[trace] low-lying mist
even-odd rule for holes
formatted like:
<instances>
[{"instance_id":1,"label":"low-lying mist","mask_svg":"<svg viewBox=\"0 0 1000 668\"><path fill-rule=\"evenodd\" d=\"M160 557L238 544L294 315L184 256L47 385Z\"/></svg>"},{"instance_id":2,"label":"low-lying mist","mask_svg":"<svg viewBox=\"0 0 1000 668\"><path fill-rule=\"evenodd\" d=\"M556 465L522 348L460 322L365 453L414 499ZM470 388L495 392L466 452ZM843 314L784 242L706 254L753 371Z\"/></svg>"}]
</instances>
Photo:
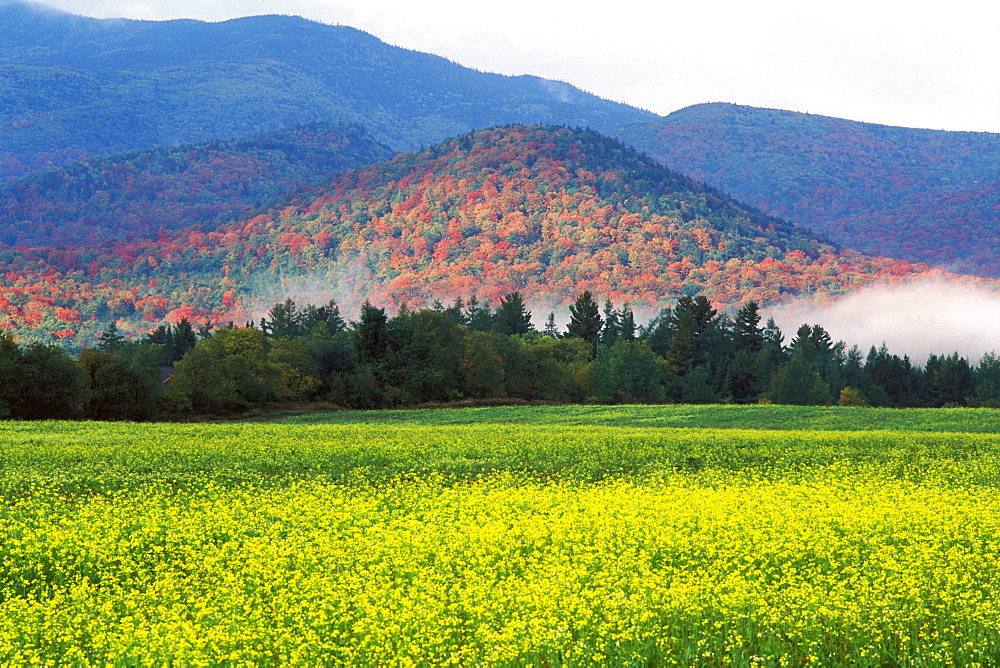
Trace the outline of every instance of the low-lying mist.
<instances>
[{"instance_id":1,"label":"low-lying mist","mask_svg":"<svg viewBox=\"0 0 1000 668\"><path fill-rule=\"evenodd\" d=\"M904 284L873 286L830 304L818 305L812 300L798 300L767 311L764 316L772 316L785 335L785 343L790 342L801 324L819 324L829 332L834 341L842 340L850 346L856 344L865 354L872 345L878 347L884 342L891 353L908 356L913 363L923 365L930 354L949 354L956 352L976 364L984 352L1000 351L1000 295L984 288L936 277L916 280Z\"/></svg>"},{"instance_id":2,"label":"low-lying mist","mask_svg":"<svg viewBox=\"0 0 1000 668\"><path fill-rule=\"evenodd\" d=\"M764 317L773 317L789 344L800 324L820 325L829 332L833 340L859 346L864 354L872 346L879 347L884 342L893 354L909 356L913 363L923 365L929 355L958 353L976 364L984 352L1000 351L1000 294L982 286L951 280L939 275L899 284L871 286L832 303L821 304L811 298L799 299L763 312ZM357 267L340 266L322 276L259 276L250 308L257 320L276 302L292 297L301 303L323 304L335 297L345 319L356 319L365 296L356 286L368 284L370 277ZM569 318L568 307L534 304L529 301L535 327L541 330L550 311L554 311L558 328L564 330ZM659 310L633 304L637 323L645 324ZM441 300L450 305L456 295L449 295ZM604 297L596 296L602 305Z\"/></svg>"}]
</instances>

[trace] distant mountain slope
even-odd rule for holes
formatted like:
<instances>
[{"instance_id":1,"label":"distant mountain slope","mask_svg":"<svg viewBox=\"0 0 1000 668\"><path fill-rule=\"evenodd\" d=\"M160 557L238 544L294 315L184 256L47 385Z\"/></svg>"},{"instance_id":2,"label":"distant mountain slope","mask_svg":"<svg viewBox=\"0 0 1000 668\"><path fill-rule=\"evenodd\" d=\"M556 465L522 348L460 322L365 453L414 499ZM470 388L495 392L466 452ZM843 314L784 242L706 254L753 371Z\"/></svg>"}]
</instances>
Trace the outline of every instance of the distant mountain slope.
<instances>
[{"instance_id":1,"label":"distant mountain slope","mask_svg":"<svg viewBox=\"0 0 1000 668\"><path fill-rule=\"evenodd\" d=\"M415 149L476 128L511 123L557 123L605 129L654 118L654 114L589 95L567 84L529 76L510 77L471 70L439 57L391 46L366 33L347 27L325 25L289 16L259 16L214 23L186 20L163 22L89 19L14 0L0 1L0 181L41 168L61 165L84 157L137 149L239 137L314 121L338 120L363 123L375 137L398 150Z\"/></svg>"},{"instance_id":2,"label":"distant mountain slope","mask_svg":"<svg viewBox=\"0 0 1000 668\"><path fill-rule=\"evenodd\" d=\"M243 214L273 198L299 188L316 185L340 172L389 158L395 153L369 136L360 127L342 124L315 123L269 133L254 139L145 150L96 159L28 176L0 187L0 245L58 245L85 246L135 238L154 239L170 230L196 225L212 230L220 216Z\"/></svg>"},{"instance_id":3,"label":"distant mountain slope","mask_svg":"<svg viewBox=\"0 0 1000 668\"><path fill-rule=\"evenodd\" d=\"M0 249L0 273L9 282L0 292L8 325L69 338L92 335L97 321L120 319L147 328L163 319L185 318L241 321L272 298L322 294L354 307L366 298L390 306L446 301L473 293L493 301L516 289L536 308L569 303L583 290L638 305L660 306L683 294L706 294L722 307L753 298L766 303L803 293L840 294L874 280L909 275L923 268L836 248L810 232L742 205L721 192L661 166L636 151L595 132L556 127L513 126L474 133L336 177L326 185L291 196L253 217L227 223L210 232L183 230L163 239L113 243L95 249Z\"/></svg>"},{"instance_id":4,"label":"distant mountain slope","mask_svg":"<svg viewBox=\"0 0 1000 668\"><path fill-rule=\"evenodd\" d=\"M868 124L821 116L725 104L705 104L682 109L662 119L613 132L617 137L645 151L664 164L712 184L768 212L817 231L846 246L870 253L944 266L952 270L1000 277L1000 134L921 130Z\"/></svg>"}]
</instances>

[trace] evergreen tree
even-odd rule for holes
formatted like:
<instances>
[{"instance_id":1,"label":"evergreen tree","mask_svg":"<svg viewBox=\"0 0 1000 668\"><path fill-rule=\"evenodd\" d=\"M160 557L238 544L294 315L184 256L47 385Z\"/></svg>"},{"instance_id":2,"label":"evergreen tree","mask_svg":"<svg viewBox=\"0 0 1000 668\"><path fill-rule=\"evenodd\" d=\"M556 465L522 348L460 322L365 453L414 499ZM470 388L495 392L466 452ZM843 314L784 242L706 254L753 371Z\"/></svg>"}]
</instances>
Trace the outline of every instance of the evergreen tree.
<instances>
[{"instance_id":1,"label":"evergreen tree","mask_svg":"<svg viewBox=\"0 0 1000 668\"><path fill-rule=\"evenodd\" d=\"M931 404L935 406L958 406L965 405L969 396L973 393L973 376L971 368L967 360L959 356L957 352L947 356L930 355L925 368L926 384Z\"/></svg>"},{"instance_id":2,"label":"evergreen tree","mask_svg":"<svg viewBox=\"0 0 1000 668\"><path fill-rule=\"evenodd\" d=\"M98 340L97 350L108 353L114 353L118 351L125 342L125 337L118 333L118 329L115 322L111 322L105 330L99 335Z\"/></svg>"},{"instance_id":3,"label":"evergreen tree","mask_svg":"<svg viewBox=\"0 0 1000 668\"><path fill-rule=\"evenodd\" d=\"M346 325L341 315L339 307L335 300L331 299L327 304L318 307L310 304L302 309L298 319L300 333L305 334L310 332L319 325L323 325L327 335L332 336L345 330Z\"/></svg>"},{"instance_id":4,"label":"evergreen tree","mask_svg":"<svg viewBox=\"0 0 1000 668\"><path fill-rule=\"evenodd\" d=\"M764 330L760 325L759 304L755 301L749 301L740 308L735 315L731 331L736 350L745 350L752 355L756 353L763 347L765 338Z\"/></svg>"},{"instance_id":5,"label":"evergreen tree","mask_svg":"<svg viewBox=\"0 0 1000 668\"><path fill-rule=\"evenodd\" d=\"M602 346L611 346L621 337L619 314L614 308L610 299L606 299L603 311L603 326L600 336L600 342Z\"/></svg>"},{"instance_id":6,"label":"evergreen tree","mask_svg":"<svg viewBox=\"0 0 1000 668\"><path fill-rule=\"evenodd\" d=\"M488 303L480 302L474 293L469 299L466 305L465 324L470 331L478 331L487 332L493 330L493 314Z\"/></svg>"},{"instance_id":7,"label":"evergreen tree","mask_svg":"<svg viewBox=\"0 0 1000 668\"><path fill-rule=\"evenodd\" d=\"M808 358L807 350L800 346L794 350L788 362L777 370L771 380L768 397L773 403L796 405L819 405L833 403L829 386Z\"/></svg>"},{"instance_id":8,"label":"evergreen tree","mask_svg":"<svg viewBox=\"0 0 1000 668\"><path fill-rule=\"evenodd\" d=\"M975 388L973 395L969 401L969 405L974 406L996 408L1000 407L1000 356L993 352L985 353L973 373L973 380Z\"/></svg>"},{"instance_id":9,"label":"evergreen tree","mask_svg":"<svg viewBox=\"0 0 1000 668\"><path fill-rule=\"evenodd\" d=\"M884 342L878 350L872 346L867 356L864 370L877 392L869 392L869 400L876 405L886 405L897 407L918 406L924 404L925 398L921 396L923 381L920 371L913 366L907 356L901 357L889 353Z\"/></svg>"},{"instance_id":10,"label":"evergreen tree","mask_svg":"<svg viewBox=\"0 0 1000 668\"><path fill-rule=\"evenodd\" d=\"M521 296L517 291L501 297L500 304L493 316L494 326L494 331L503 335L513 335L526 334L534 330L531 321L531 314L525 307Z\"/></svg>"},{"instance_id":11,"label":"evergreen tree","mask_svg":"<svg viewBox=\"0 0 1000 668\"><path fill-rule=\"evenodd\" d=\"M384 309L374 307L368 300L361 307L360 319L355 330L355 338L359 361L363 365L370 365L381 360L386 351L388 340L388 319Z\"/></svg>"},{"instance_id":12,"label":"evergreen tree","mask_svg":"<svg viewBox=\"0 0 1000 668\"><path fill-rule=\"evenodd\" d=\"M617 315L619 334L621 338L626 341L635 341L637 330L634 314L629 302L625 302Z\"/></svg>"},{"instance_id":13,"label":"evergreen tree","mask_svg":"<svg viewBox=\"0 0 1000 668\"><path fill-rule=\"evenodd\" d=\"M276 303L269 311L267 318L260 319L260 330L271 338L294 337L304 334L300 315L297 304L290 297L283 302Z\"/></svg>"},{"instance_id":14,"label":"evergreen tree","mask_svg":"<svg viewBox=\"0 0 1000 668\"><path fill-rule=\"evenodd\" d=\"M559 338L559 331L555 319L554 312L550 312L548 316L543 330L543 334L554 339Z\"/></svg>"},{"instance_id":15,"label":"evergreen tree","mask_svg":"<svg viewBox=\"0 0 1000 668\"><path fill-rule=\"evenodd\" d=\"M592 353L596 353L600 339L600 335L603 324L598 303L594 299L589 290L579 295L574 304L569 307L570 313L570 320L567 328L566 337L580 338L586 341L591 345Z\"/></svg>"},{"instance_id":16,"label":"evergreen tree","mask_svg":"<svg viewBox=\"0 0 1000 668\"><path fill-rule=\"evenodd\" d=\"M664 307L659 312L642 330L639 338L648 342L652 350L662 357L666 356L675 327L675 321L672 307Z\"/></svg>"},{"instance_id":17,"label":"evergreen tree","mask_svg":"<svg viewBox=\"0 0 1000 668\"><path fill-rule=\"evenodd\" d=\"M171 353L172 361L178 361L183 358L186 353L194 348L198 342L198 337L191 322L184 318L177 323L172 334L172 349Z\"/></svg>"},{"instance_id":18,"label":"evergreen tree","mask_svg":"<svg viewBox=\"0 0 1000 668\"><path fill-rule=\"evenodd\" d=\"M711 357L713 336L716 332L716 320L717 312L706 298L702 296L693 297L685 296L679 299L673 311L673 331L664 356L680 377L694 368L708 362Z\"/></svg>"}]
</instances>

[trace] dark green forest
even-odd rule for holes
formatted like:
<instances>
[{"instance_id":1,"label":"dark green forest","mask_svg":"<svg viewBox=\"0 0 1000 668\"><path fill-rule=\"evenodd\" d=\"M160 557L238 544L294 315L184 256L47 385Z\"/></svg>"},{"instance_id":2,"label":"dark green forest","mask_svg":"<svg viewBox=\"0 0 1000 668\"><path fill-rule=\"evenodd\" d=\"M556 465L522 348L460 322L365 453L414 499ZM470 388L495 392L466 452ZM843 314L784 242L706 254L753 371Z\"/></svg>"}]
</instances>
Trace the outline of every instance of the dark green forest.
<instances>
[{"instance_id":1,"label":"dark green forest","mask_svg":"<svg viewBox=\"0 0 1000 668\"><path fill-rule=\"evenodd\" d=\"M20 347L8 333L0 337L0 417L19 419L62 419L145 420L234 415L309 403L364 409L477 402L486 403L772 403L779 404L908 407L1000 407L1000 356L987 353L976 366L956 353L930 356L922 367L881 347L866 352L833 340L821 325L803 324L788 341L772 320L762 324L757 302L748 302L732 315L717 311L704 296L685 296L640 327L628 303L618 306L584 291L570 307L570 320L561 328L550 313L542 330L537 332L520 293L506 294L495 306L474 298L417 310L402 308L394 315L365 302L356 321L345 321L335 301L319 306L287 300L275 304L259 322L195 328L188 320L162 326L135 340L122 336L113 323L102 333L98 347L84 350L74 359L61 348L36 344Z\"/></svg>"}]
</instances>

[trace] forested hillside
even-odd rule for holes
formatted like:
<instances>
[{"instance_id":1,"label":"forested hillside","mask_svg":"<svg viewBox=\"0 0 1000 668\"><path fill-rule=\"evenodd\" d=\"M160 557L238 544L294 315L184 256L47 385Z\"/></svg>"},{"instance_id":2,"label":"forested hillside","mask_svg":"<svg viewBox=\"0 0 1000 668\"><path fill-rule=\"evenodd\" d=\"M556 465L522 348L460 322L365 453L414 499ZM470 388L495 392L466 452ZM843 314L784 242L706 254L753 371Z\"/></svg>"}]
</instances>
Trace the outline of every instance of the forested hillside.
<instances>
[{"instance_id":1,"label":"forested hillside","mask_svg":"<svg viewBox=\"0 0 1000 668\"><path fill-rule=\"evenodd\" d=\"M314 123L273 132L252 139L144 150L87 161L25 177L0 187L0 244L9 246L86 245L102 244L113 240L154 239L168 231L190 226L211 230L225 217L235 217L291 191L330 179L334 174L391 157L395 152L371 138L360 126L328 123Z\"/></svg>"},{"instance_id":2,"label":"forested hillside","mask_svg":"<svg viewBox=\"0 0 1000 668\"><path fill-rule=\"evenodd\" d=\"M337 120L363 123L373 136L398 150L419 148L472 129L507 123L565 123L605 129L654 118L654 114L595 97L567 84L531 76L509 77L470 70L440 57L391 46L366 33L344 26L329 26L290 16L257 16L216 23L187 20L164 21L100 20L71 15L28 3L4 0L0 9L0 181L93 156L138 149L243 137L307 122Z\"/></svg>"},{"instance_id":3,"label":"forested hillside","mask_svg":"<svg viewBox=\"0 0 1000 668\"><path fill-rule=\"evenodd\" d=\"M736 306L751 298L767 304L798 294L837 295L873 280L910 275L924 268L841 249L804 230L744 206L717 190L661 166L636 151L592 131L556 127L514 126L464 135L431 148L343 174L322 187L294 195L247 219L229 222L212 231L185 229L154 240L134 239L92 248L20 248L0 250L0 269L7 277L0 294L5 327L79 343L92 340L102 323L114 320L135 331L162 321L239 322L259 308L260 285L292 297L306 283L321 294L351 305L370 299L383 306L420 305L475 293L494 302L502 295L519 290L535 307L568 304L582 289L655 308L683 295L705 294L721 307Z\"/></svg>"},{"instance_id":4,"label":"forested hillside","mask_svg":"<svg viewBox=\"0 0 1000 668\"><path fill-rule=\"evenodd\" d=\"M617 137L643 150L667 166L688 173L770 213L822 233L841 244L871 254L890 256L947 267L954 271L1000 277L1000 252L996 243L1000 220L1000 134L934 131L876 125L814 115L725 104L705 104L682 109L662 119L615 131Z\"/></svg>"}]
</instances>

